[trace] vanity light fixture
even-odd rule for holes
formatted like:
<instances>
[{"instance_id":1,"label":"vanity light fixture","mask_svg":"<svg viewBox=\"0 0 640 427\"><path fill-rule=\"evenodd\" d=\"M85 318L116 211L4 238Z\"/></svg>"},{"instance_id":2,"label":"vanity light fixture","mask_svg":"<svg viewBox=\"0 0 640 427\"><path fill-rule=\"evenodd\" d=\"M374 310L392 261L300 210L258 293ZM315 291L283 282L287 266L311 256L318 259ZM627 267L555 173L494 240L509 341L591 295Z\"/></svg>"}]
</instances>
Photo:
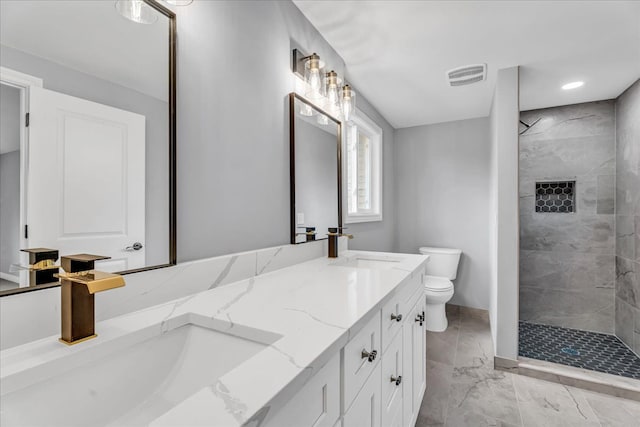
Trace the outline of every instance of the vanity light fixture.
<instances>
[{"instance_id":1,"label":"vanity light fixture","mask_svg":"<svg viewBox=\"0 0 640 427\"><path fill-rule=\"evenodd\" d=\"M341 98L342 116L345 122L349 121L353 112L355 109L356 94L350 85L346 84L342 87L341 94Z\"/></svg>"},{"instance_id":2,"label":"vanity light fixture","mask_svg":"<svg viewBox=\"0 0 640 427\"><path fill-rule=\"evenodd\" d=\"M578 88L584 85L584 82L582 81L574 81L576 82L571 82L564 85L562 87L563 90L569 90L573 89Z\"/></svg>"},{"instance_id":3,"label":"vanity light fixture","mask_svg":"<svg viewBox=\"0 0 640 427\"><path fill-rule=\"evenodd\" d=\"M350 122L355 110L356 93L350 85L346 84L342 85L342 80L334 70L321 74L324 64L316 53L307 55L297 48L294 47L292 57L292 72L305 81L305 97L326 111L329 115L338 119L344 122ZM317 120L319 124L326 124L328 118L319 115ZM307 111L301 108L300 114L308 117Z\"/></svg>"},{"instance_id":4,"label":"vanity light fixture","mask_svg":"<svg viewBox=\"0 0 640 427\"><path fill-rule=\"evenodd\" d=\"M325 92L327 99L327 111L336 116L340 115L340 110L339 85L341 82L336 72L333 70L325 74Z\"/></svg>"},{"instance_id":5,"label":"vanity light fixture","mask_svg":"<svg viewBox=\"0 0 640 427\"><path fill-rule=\"evenodd\" d=\"M324 65L320 60L320 58L315 52L306 58L305 65L305 72L304 79L308 86L307 87L306 96L311 99L317 100L323 97L322 88L321 69Z\"/></svg>"},{"instance_id":6,"label":"vanity light fixture","mask_svg":"<svg viewBox=\"0 0 640 427\"><path fill-rule=\"evenodd\" d=\"M117 0L115 3L115 7L118 13L124 17L134 22L142 24L152 24L156 22L158 18L156 11L142 0Z\"/></svg>"}]
</instances>

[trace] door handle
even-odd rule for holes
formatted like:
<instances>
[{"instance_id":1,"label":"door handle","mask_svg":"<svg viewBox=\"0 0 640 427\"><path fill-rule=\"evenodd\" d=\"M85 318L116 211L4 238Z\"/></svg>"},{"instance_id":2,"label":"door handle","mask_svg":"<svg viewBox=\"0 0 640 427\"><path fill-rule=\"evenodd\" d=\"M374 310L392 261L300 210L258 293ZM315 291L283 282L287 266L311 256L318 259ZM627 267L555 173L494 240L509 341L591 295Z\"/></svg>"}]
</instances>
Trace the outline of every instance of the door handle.
<instances>
[{"instance_id":1,"label":"door handle","mask_svg":"<svg viewBox=\"0 0 640 427\"><path fill-rule=\"evenodd\" d=\"M143 245L139 242L135 242L133 245L129 246L128 246L123 250L128 251L137 251L143 248Z\"/></svg>"}]
</instances>

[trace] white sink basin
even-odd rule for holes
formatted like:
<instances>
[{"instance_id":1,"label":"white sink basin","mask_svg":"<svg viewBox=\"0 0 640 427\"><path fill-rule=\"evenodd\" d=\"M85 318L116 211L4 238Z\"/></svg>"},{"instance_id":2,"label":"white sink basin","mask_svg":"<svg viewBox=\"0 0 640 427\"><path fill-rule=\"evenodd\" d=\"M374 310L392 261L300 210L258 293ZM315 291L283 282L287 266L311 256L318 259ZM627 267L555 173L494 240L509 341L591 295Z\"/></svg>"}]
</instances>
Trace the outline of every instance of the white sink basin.
<instances>
[{"instance_id":1,"label":"white sink basin","mask_svg":"<svg viewBox=\"0 0 640 427\"><path fill-rule=\"evenodd\" d=\"M214 384L216 380L265 348L269 345L191 324L186 324L168 332L135 344L113 355L96 358L51 378L2 396L2 410L0 414L0 425L59 426L75 426L146 425L202 388Z\"/></svg>"},{"instance_id":2,"label":"white sink basin","mask_svg":"<svg viewBox=\"0 0 640 427\"><path fill-rule=\"evenodd\" d=\"M354 256L332 265L338 266L367 269L388 270L398 266L401 261L403 261L403 258L383 257L359 256Z\"/></svg>"}]
</instances>

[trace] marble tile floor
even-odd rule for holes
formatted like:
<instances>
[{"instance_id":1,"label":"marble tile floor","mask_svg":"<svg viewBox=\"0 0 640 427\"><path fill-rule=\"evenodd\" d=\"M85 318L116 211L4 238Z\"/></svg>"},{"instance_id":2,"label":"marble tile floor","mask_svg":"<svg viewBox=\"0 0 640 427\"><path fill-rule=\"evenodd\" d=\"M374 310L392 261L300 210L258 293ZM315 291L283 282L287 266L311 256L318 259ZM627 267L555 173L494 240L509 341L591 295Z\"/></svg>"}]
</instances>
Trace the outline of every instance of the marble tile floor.
<instances>
[{"instance_id":1,"label":"marble tile floor","mask_svg":"<svg viewBox=\"0 0 640 427\"><path fill-rule=\"evenodd\" d=\"M459 427L501 426L582 427L594 426L629 427L640 426L640 402L627 400L493 369L493 347L487 312L455 306L447 306L449 328L443 333L427 332L427 390L420 411L416 427L436 426Z\"/></svg>"}]
</instances>

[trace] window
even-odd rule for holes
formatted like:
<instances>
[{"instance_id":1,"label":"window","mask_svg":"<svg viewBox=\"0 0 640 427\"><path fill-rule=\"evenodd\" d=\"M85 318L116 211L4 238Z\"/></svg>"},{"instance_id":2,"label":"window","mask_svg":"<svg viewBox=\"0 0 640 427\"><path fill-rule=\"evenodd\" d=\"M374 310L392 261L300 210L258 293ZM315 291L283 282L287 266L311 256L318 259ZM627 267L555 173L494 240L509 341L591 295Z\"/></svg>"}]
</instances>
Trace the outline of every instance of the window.
<instances>
[{"instance_id":1,"label":"window","mask_svg":"<svg viewBox=\"0 0 640 427\"><path fill-rule=\"evenodd\" d=\"M382 130L372 120L358 109L356 114L351 123L345 126L344 150L345 166L345 186L347 213L344 223L382 221Z\"/></svg>"}]
</instances>

